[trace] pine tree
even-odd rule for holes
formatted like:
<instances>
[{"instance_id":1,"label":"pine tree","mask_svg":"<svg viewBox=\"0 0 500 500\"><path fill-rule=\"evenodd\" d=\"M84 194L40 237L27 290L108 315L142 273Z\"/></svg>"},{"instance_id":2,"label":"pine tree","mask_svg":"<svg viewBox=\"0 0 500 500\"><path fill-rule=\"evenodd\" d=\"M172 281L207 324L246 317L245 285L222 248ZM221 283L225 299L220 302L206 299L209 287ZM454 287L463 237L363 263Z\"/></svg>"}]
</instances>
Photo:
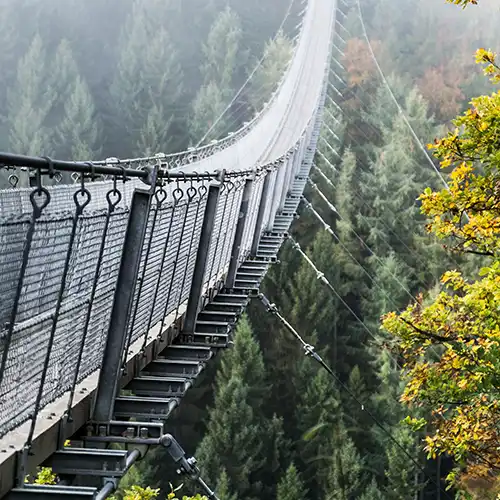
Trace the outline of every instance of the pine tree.
<instances>
[{"instance_id":1,"label":"pine tree","mask_svg":"<svg viewBox=\"0 0 500 500\"><path fill-rule=\"evenodd\" d=\"M288 64L289 64L293 51L292 41L280 30L274 39L268 41L264 49L263 60L259 68L252 78L248 96L252 108L256 111L260 111L265 103L271 98L272 93L276 90L279 83L283 77Z\"/></svg>"},{"instance_id":2,"label":"pine tree","mask_svg":"<svg viewBox=\"0 0 500 500\"><path fill-rule=\"evenodd\" d=\"M222 387L227 384L232 377L236 375L243 380L248 389L249 397L248 402L254 410L258 410L262 406L266 390L266 378L264 362L261 350L259 344L254 335L247 315L245 313L239 320L233 338L233 346L225 352L216 376L216 383L217 387Z\"/></svg>"},{"instance_id":3,"label":"pine tree","mask_svg":"<svg viewBox=\"0 0 500 500\"><path fill-rule=\"evenodd\" d=\"M54 140L57 157L69 160L92 160L99 151L97 141L101 131L92 97L87 84L80 75L68 41L62 39L55 54L55 62L56 74L60 76L52 82L54 87L58 89L56 102L52 111L50 121L54 123L55 131L55 136Z\"/></svg>"},{"instance_id":4,"label":"pine tree","mask_svg":"<svg viewBox=\"0 0 500 500\"><path fill-rule=\"evenodd\" d=\"M239 17L227 6L216 19L211 29L206 43L203 47L203 52L205 56L205 63L202 68L203 83L193 103L193 112L190 121L190 133L192 140L196 143L204 138L205 134L214 126L205 140L218 137L225 132L230 132L226 128L231 121L229 112L221 119L221 115L233 97L234 91L234 80L237 73L244 62L244 54L241 49L241 39L242 35Z\"/></svg>"},{"instance_id":5,"label":"pine tree","mask_svg":"<svg viewBox=\"0 0 500 500\"><path fill-rule=\"evenodd\" d=\"M307 497L307 491L301 479L299 472L293 463L288 468L284 477L279 482L277 490L277 500L305 500Z\"/></svg>"},{"instance_id":6,"label":"pine tree","mask_svg":"<svg viewBox=\"0 0 500 500\"><path fill-rule=\"evenodd\" d=\"M16 81L14 87L8 92L8 114L7 118L9 127L9 148L18 154L33 155L52 155L52 133L47 127L46 120L56 100L54 90L49 84L50 80L46 68L46 53L41 38L37 35L33 40L27 52L21 59L18 64Z\"/></svg>"},{"instance_id":7,"label":"pine tree","mask_svg":"<svg viewBox=\"0 0 500 500\"><path fill-rule=\"evenodd\" d=\"M244 382L237 374L233 374L226 384L218 388L214 405L210 413L206 434L198 448L196 456L203 467L203 474L209 482L215 483L222 468L227 471L229 489L237 494L239 498L251 494L252 488L250 477L263 466L262 451L263 445L262 432L254 411L248 402L249 391Z\"/></svg>"},{"instance_id":8,"label":"pine tree","mask_svg":"<svg viewBox=\"0 0 500 500\"><path fill-rule=\"evenodd\" d=\"M178 56L165 25L167 6L162 0L135 0L132 11L122 31L121 42L122 48L115 77L111 87L111 93L115 107L119 112L116 125L121 132L115 138L115 142L128 145L120 150L123 155L142 154L145 150L149 152L166 152L176 143L175 114L182 91L182 73L178 60ZM123 141L123 135L128 139Z\"/></svg>"},{"instance_id":9,"label":"pine tree","mask_svg":"<svg viewBox=\"0 0 500 500\"><path fill-rule=\"evenodd\" d=\"M413 497L416 491L420 489L421 485L415 483L417 468L400 449L396 444L389 442L387 450L387 467L386 471L387 485L385 489L386 498L393 500L400 500ZM401 446L403 446L410 455L417 459L417 446L414 432L406 424L401 424L396 426L392 434Z\"/></svg>"},{"instance_id":10,"label":"pine tree","mask_svg":"<svg viewBox=\"0 0 500 500\"><path fill-rule=\"evenodd\" d=\"M227 116L220 118L227 105L220 88L216 83L212 81L200 89L193 103L193 112L190 121L190 133L192 140L196 143L212 128L209 137L220 137L221 133L225 130L227 122ZM214 123L218 120L217 124Z\"/></svg>"},{"instance_id":11,"label":"pine tree","mask_svg":"<svg viewBox=\"0 0 500 500\"><path fill-rule=\"evenodd\" d=\"M387 497L382 493L377 484L377 483L374 477L370 484L366 488L362 495L359 498L359 500L386 500Z\"/></svg>"},{"instance_id":12,"label":"pine tree","mask_svg":"<svg viewBox=\"0 0 500 500\"><path fill-rule=\"evenodd\" d=\"M363 475L364 461L360 456L353 441L349 436L342 422L340 420L333 430L329 448L331 452L331 459L325 492L325 497L331 500L355 500L361 493L363 489L364 478Z\"/></svg>"},{"instance_id":13,"label":"pine tree","mask_svg":"<svg viewBox=\"0 0 500 500\"><path fill-rule=\"evenodd\" d=\"M223 469L220 474L216 486L216 491L217 495L220 500L237 500L237 495L230 492L229 478L225 469Z\"/></svg>"}]
</instances>

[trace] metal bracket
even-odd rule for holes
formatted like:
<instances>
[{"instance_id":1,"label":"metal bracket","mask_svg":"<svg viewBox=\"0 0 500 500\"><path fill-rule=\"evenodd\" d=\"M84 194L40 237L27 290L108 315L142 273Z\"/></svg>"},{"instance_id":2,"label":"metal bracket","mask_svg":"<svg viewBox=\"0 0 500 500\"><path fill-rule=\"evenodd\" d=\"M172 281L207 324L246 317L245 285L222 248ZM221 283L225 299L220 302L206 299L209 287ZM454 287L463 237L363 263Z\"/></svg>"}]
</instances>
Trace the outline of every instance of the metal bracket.
<instances>
[{"instance_id":1,"label":"metal bracket","mask_svg":"<svg viewBox=\"0 0 500 500\"><path fill-rule=\"evenodd\" d=\"M219 500L215 492L210 489L200 476L200 471L196 464L198 463L194 457L187 458L184 450L171 434L166 434L160 438L160 444L165 447L171 457L178 466L177 473L180 475L186 475L198 483L204 490L208 498L214 500Z\"/></svg>"},{"instance_id":2,"label":"metal bracket","mask_svg":"<svg viewBox=\"0 0 500 500\"><path fill-rule=\"evenodd\" d=\"M163 435L163 423L148 422L111 421L108 423L90 423L87 427L87 436L82 436L82 440L89 442L139 444L157 445L161 436Z\"/></svg>"}]
</instances>

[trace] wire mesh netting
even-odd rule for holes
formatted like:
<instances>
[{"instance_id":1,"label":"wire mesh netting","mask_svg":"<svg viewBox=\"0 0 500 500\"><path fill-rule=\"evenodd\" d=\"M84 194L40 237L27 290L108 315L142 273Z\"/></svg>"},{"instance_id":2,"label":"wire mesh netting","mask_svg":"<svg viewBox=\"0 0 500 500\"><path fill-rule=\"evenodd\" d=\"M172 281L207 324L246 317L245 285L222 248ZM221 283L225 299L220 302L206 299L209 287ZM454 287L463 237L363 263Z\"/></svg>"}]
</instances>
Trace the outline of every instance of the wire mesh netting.
<instances>
[{"instance_id":1,"label":"wire mesh netting","mask_svg":"<svg viewBox=\"0 0 500 500\"><path fill-rule=\"evenodd\" d=\"M0 436L29 418L37 404L42 407L71 389L73 385L98 368L102 360L129 216L130 192L126 200L124 194L112 211L103 208L108 202L92 200L94 196L106 199L106 190L110 191L110 182L89 184L91 200L86 210L78 215L72 193L79 189L76 185L50 188L51 201L40 216L34 218L29 189L13 190L3 199L3 211L0 217ZM192 197L152 203L143 244L139 271L128 326L128 344L147 335L148 331L187 300L193 275L206 202L206 194ZM224 189L218 204L214 231L207 264L208 278L219 277L228 264L242 193L242 182L234 189Z\"/></svg>"}]
</instances>

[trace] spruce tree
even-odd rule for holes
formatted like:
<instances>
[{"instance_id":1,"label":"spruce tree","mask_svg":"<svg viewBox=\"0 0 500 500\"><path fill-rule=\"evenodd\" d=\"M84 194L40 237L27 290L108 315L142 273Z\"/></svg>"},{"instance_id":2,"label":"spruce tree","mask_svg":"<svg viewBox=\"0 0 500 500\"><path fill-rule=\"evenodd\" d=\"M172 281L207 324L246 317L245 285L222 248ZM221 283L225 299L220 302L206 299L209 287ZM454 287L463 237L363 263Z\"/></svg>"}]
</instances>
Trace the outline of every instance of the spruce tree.
<instances>
[{"instance_id":1,"label":"spruce tree","mask_svg":"<svg viewBox=\"0 0 500 500\"><path fill-rule=\"evenodd\" d=\"M335 390L330 375L324 370L317 367L313 360L305 358L300 375L297 379L304 387L299 387L299 400L296 408L297 448L298 455L302 463L301 468L304 472L305 483L312 495L321 490L321 485L325 484L328 465L329 454L322 453L325 441L328 441L332 427L336 424L339 411L339 397Z\"/></svg>"},{"instance_id":2,"label":"spruce tree","mask_svg":"<svg viewBox=\"0 0 500 500\"><path fill-rule=\"evenodd\" d=\"M371 392L368 388L360 368L356 364L349 375L348 386L350 394L342 393L343 398L344 420L349 430L349 434L352 438L358 449L362 451L364 455L376 449L376 445L373 440L372 429L373 422L357 401L361 402L361 405L370 404L370 398Z\"/></svg>"},{"instance_id":3,"label":"spruce tree","mask_svg":"<svg viewBox=\"0 0 500 500\"><path fill-rule=\"evenodd\" d=\"M277 500L305 500L307 497L307 491L301 479L299 472L293 463L288 468L284 477L279 482L277 490Z\"/></svg>"},{"instance_id":4,"label":"spruce tree","mask_svg":"<svg viewBox=\"0 0 500 500\"><path fill-rule=\"evenodd\" d=\"M121 155L142 154L144 149L148 152L165 152L174 146L176 139L175 121L178 102L182 92L182 82L183 78L176 51L165 24L168 4L160 0L135 0L132 10L122 31L121 40L121 51L115 77L110 89L115 109L119 111L115 125L120 132L114 138L115 146L122 145L119 149Z\"/></svg>"},{"instance_id":5,"label":"spruce tree","mask_svg":"<svg viewBox=\"0 0 500 500\"><path fill-rule=\"evenodd\" d=\"M261 350L259 344L254 335L247 315L245 313L239 320L234 333L233 342L233 346L224 353L216 377L216 383L217 387L224 387L234 375L240 377L248 388L249 396L248 402L254 410L258 410L263 405L266 389L266 378L264 362Z\"/></svg>"},{"instance_id":6,"label":"spruce tree","mask_svg":"<svg viewBox=\"0 0 500 500\"><path fill-rule=\"evenodd\" d=\"M264 49L263 60L261 65L252 78L248 96L252 108L256 111L260 111L265 103L271 98L272 93L276 90L279 83L283 77L288 64L289 64L293 51L292 41L280 30L274 39L268 41Z\"/></svg>"},{"instance_id":7,"label":"spruce tree","mask_svg":"<svg viewBox=\"0 0 500 500\"><path fill-rule=\"evenodd\" d=\"M233 374L226 384L218 388L214 405L210 413L206 434L198 448L196 456L203 466L202 471L207 480L215 484L222 469L227 470L228 482L228 488L242 498L252 494L252 484L250 477L263 466L262 451L263 446L262 431L254 411L248 401L250 391L238 374Z\"/></svg>"},{"instance_id":8,"label":"spruce tree","mask_svg":"<svg viewBox=\"0 0 500 500\"><path fill-rule=\"evenodd\" d=\"M33 155L52 155L52 133L47 127L46 121L57 97L50 83L50 79L46 67L46 54L41 37L37 35L33 40L27 52L20 60L18 64L15 84L8 94L8 113L7 118L9 129L9 148L18 154Z\"/></svg>"},{"instance_id":9,"label":"spruce tree","mask_svg":"<svg viewBox=\"0 0 500 500\"><path fill-rule=\"evenodd\" d=\"M379 123L382 131L383 145L374 149L374 161L370 164L370 169L363 174L363 181L360 187L366 201L364 219L364 228L367 233L367 242L376 256L380 258L393 251L402 258L404 263L410 267L410 285L416 282L415 274L424 264L407 248L414 248L414 234L422 231L423 227L417 225L422 219L416 201L418 194L427 186L436 183L435 174L415 142L402 116L398 114L389 119L386 106L387 96L382 92L379 98L374 101L372 119L384 116ZM428 140L434 133L432 122L427 115L427 104L414 88L406 97L404 107L410 123L421 140Z\"/></svg>"},{"instance_id":10,"label":"spruce tree","mask_svg":"<svg viewBox=\"0 0 500 500\"><path fill-rule=\"evenodd\" d=\"M8 5L3 5L0 11L0 45L2 49L0 52L0 66L2 70L0 74L0 131L0 147L5 151L8 147L8 134L3 132L3 124L7 117L8 109L7 92L15 80L16 76L16 69L19 57L19 33L16 29L16 26L12 19L15 7L13 3Z\"/></svg>"},{"instance_id":11,"label":"spruce tree","mask_svg":"<svg viewBox=\"0 0 500 500\"><path fill-rule=\"evenodd\" d=\"M341 159L343 142L345 141L346 124L341 110L332 103L327 101L323 121L321 132L321 139L319 140L317 148L319 153L316 157L316 164L321 167L324 172L331 178L335 178L336 174L333 170Z\"/></svg>"},{"instance_id":12,"label":"spruce tree","mask_svg":"<svg viewBox=\"0 0 500 500\"><path fill-rule=\"evenodd\" d=\"M231 131L226 129L227 124L231 124L231 116L229 112L221 118L222 114L234 95L234 81L237 73L244 62L244 53L241 49L241 40L242 34L239 17L227 6L216 19L211 29L206 43L203 47L205 62L202 68L203 83L193 103L193 110L190 122L190 136L195 143L203 139L204 135L213 127L204 142Z\"/></svg>"},{"instance_id":13,"label":"spruce tree","mask_svg":"<svg viewBox=\"0 0 500 500\"><path fill-rule=\"evenodd\" d=\"M359 500L386 500L387 497L382 493L377 484L377 483L374 477L366 488L363 493L359 498Z\"/></svg>"},{"instance_id":14,"label":"spruce tree","mask_svg":"<svg viewBox=\"0 0 500 500\"><path fill-rule=\"evenodd\" d=\"M196 143L212 128L212 132L210 132L209 137L220 137L220 134L225 131L227 120L226 116L219 119L226 107L227 103L220 88L215 82L212 81L200 89L193 103L193 111L189 122L191 139ZM217 124L214 123L218 120Z\"/></svg>"},{"instance_id":15,"label":"spruce tree","mask_svg":"<svg viewBox=\"0 0 500 500\"><path fill-rule=\"evenodd\" d=\"M54 123L55 133L54 142L57 157L69 160L82 161L93 159L99 153L99 147L97 143L101 130L93 100L88 86L81 76L73 56L68 40L61 40L55 55L55 62L56 74L60 76L54 79L53 84L58 90L56 102L52 111L50 121Z\"/></svg>"},{"instance_id":16,"label":"spruce tree","mask_svg":"<svg viewBox=\"0 0 500 500\"><path fill-rule=\"evenodd\" d=\"M255 338L247 316L243 315L238 323L234 335L232 348L225 352L217 371L215 383L216 391L214 406L210 411L207 431L198 451L200 463L208 464L206 470L209 478L217 479L216 474L221 467L227 471L227 488L241 498L251 494L274 494L273 481L276 474L282 474L282 464L288 459L287 452L289 445L283 433L283 420L270 414L267 420L265 412L265 399L267 394L265 366L259 344Z\"/></svg>"},{"instance_id":17,"label":"spruce tree","mask_svg":"<svg viewBox=\"0 0 500 500\"><path fill-rule=\"evenodd\" d=\"M418 471L414 463L410 461L407 457L396 444L392 442L388 442L387 451L387 467L385 472L387 480L387 485L385 489L386 498L392 500L400 500L413 497L416 491L420 490L422 485L415 483L416 472ZM417 446L414 432L406 424L398 424L394 429L392 433L394 437L398 442L412 456L417 460Z\"/></svg>"},{"instance_id":18,"label":"spruce tree","mask_svg":"<svg viewBox=\"0 0 500 500\"><path fill-rule=\"evenodd\" d=\"M244 62L241 57L241 40L242 36L241 25L239 17L229 6L219 14L215 21L208 36L207 43L203 46L203 51L206 61L202 70L205 84L212 82L216 82L221 89L223 97L226 99L230 98L233 86L234 77L239 68Z\"/></svg>"},{"instance_id":19,"label":"spruce tree","mask_svg":"<svg viewBox=\"0 0 500 500\"><path fill-rule=\"evenodd\" d=\"M331 500L355 500L362 492L364 488L364 461L359 454L354 443L348 434L342 422L343 421L339 421L332 431L332 436L329 448L331 452L331 458L325 493L325 497Z\"/></svg>"},{"instance_id":20,"label":"spruce tree","mask_svg":"<svg viewBox=\"0 0 500 500\"><path fill-rule=\"evenodd\" d=\"M229 478L225 469L223 469L220 474L216 486L216 491L217 495L220 500L239 500L236 494L231 493L229 483Z\"/></svg>"},{"instance_id":21,"label":"spruce tree","mask_svg":"<svg viewBox=\"0 0 500 500\"><path fill-rule=\"evenodd\" d=\"M261 497L272 497L276 495L276 478L285 473L285 467L290 459L292 447L291 441L285 436L284 427L284 419L275 414L270 418L265 418L262 428L263 448L263 455L265 459L265 466L253 476L260 485Z\"/></svg>"}]
</instances>

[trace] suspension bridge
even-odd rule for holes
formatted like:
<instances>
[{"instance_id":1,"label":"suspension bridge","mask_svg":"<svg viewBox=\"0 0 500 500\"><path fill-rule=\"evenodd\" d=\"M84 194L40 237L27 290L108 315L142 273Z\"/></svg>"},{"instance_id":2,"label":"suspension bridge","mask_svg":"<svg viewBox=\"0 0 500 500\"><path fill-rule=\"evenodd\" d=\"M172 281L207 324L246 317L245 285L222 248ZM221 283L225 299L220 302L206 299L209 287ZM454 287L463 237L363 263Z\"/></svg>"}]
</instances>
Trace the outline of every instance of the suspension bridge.
<instances>
[{"instance_id":1,"label":"suspension bridge","mask_svg":"<svg viewBox=\"0 0 500 500\"><path fill-rule=\"evenodd\" d=\"M32 173L32 188L11 188L0 193L0 496L11 499L40 498L104 499L115 491L120 479L149 446L164 445L183 471L201 481L196 464L187 458L175 438L165 433L164 425L196 378L219 350L230 345L232 330L278 252L294 219L316 152L327 91L331 61L340 58L345 5L334 0L307 0L292 59L273 97L252 121L220 141L176 154L124 160L112 159L90 163L62 161L0 153L0 165L16 180L21 168ZM57 485L25 485L24 478L42 464L49 466L60 479ZM71 185L55 185L47 179L60 179L65 171L76 181ZM88 487L87 477L100 478L99 485ZM124 450L108 449L111 442L123 445ZM63 446L71 437L71 447ZM210 498L214 494L204 485Z\"/></svg>"}]
</instances>

